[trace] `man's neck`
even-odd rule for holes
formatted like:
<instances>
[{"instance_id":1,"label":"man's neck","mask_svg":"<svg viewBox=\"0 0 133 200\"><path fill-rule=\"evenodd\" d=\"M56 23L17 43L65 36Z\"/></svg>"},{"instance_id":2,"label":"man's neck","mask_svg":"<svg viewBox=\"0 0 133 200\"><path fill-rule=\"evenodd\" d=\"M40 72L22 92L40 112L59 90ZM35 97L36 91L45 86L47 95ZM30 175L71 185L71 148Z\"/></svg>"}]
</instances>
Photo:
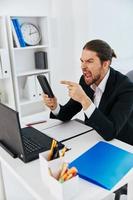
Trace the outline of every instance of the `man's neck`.
<instances>
[{"instance_id":1,"label":"man's neck","mask_svg":"<svg viewBox=\"0 0 133 200\"><path fill-rule=\"evenodd\" d=\"M103 73L99 79L99 80L94 83L94 86L95 84L98 88L98 86L104 78L108 72L109 70L109 68L107 68Z\"/></svg>"}]
</instances>

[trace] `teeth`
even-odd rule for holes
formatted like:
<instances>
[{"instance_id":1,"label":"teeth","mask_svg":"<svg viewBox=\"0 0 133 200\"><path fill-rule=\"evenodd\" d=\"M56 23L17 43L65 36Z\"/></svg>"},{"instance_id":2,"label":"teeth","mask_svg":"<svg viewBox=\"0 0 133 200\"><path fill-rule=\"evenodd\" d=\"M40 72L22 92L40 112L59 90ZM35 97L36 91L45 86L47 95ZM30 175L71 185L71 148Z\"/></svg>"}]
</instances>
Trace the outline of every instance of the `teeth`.
<instances>
[{"instance_id":1,"label":"teeth","mask_svg":"<svg viewBox=\"0 0 133 200\"><path fill-rule=\"evenodd\" d=\"M90 75L86 74L85 75L86 77L90 77Z\"/></svg>"}]
</instances>

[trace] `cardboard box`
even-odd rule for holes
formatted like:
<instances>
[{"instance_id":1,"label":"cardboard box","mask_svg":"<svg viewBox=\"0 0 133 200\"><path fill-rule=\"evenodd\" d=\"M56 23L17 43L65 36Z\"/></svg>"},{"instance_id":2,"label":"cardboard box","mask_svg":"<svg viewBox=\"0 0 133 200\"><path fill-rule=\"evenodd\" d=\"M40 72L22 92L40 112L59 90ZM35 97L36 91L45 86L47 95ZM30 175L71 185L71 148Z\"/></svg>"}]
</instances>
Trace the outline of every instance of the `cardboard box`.
<instances>
[{"instance_id":1,"label":"cardboard box","mask_svg":"<svg viewBox=\"0 0 133 200\"><path fill-rule=\"evenodd\" d=\"M48 156L48 150L47 152L41 153L39 154L40 166L43 183L47 186L52 194L59 200L69 200L73 198L73 197L77 195L78 191L79 182L79 178L78 175L77 175L66 181L62 183L61 183L55 178L53 177L57 177L59 173L60 166L65 162L65 158L63 157L59 158L49 161L47 160ZM53 176L51 176L49 172L49 168L51 169Z\"/></svg>"}]
</instances>

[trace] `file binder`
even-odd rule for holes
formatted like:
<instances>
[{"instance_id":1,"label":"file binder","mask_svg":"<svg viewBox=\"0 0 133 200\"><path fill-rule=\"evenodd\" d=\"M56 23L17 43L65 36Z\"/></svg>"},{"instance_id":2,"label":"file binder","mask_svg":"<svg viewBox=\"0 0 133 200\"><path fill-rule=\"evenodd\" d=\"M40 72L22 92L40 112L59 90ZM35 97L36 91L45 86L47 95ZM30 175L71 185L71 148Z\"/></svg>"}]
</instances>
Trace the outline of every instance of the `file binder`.
<instances>
[{"instance_id":1,"label":"file binder","mask_svg":"<svg viewBox=\"0 0 133 200\"><path fill-rule=\"evenodd\" d=\"M1 54L0 57L0 79L4 78L3 77L3 75L2 65L1 58Z\"/></svg>"},{"instance_id":2,"label":"file binder","mask_svg":"<svg viewBox=\"0 0 133 200\"><path fill-rule=\"evenodd\" d=\"M37 94L36 83L35 76L31 75L33 76L28 76L25 83L24 88L24 96L30 100L35 100L37 98Z\"/></svg>"},{"instance_id":3,"label":"file binder","mask_svg":"<svg viewBox=\"0 0 133 200\"><path fill-rule=\"evenodd\" d=\"M42 96L43 92L41 87L38 81L37 76L35 76L35 80L36 88L37 92L36 90L37 94L37 98L40 98L38 99L43 100Z\"/></svg>"},{"instance_id":4,"label":"file binder","mask_svg":"<svg viewBox=\"0 0 133 200\"><path fill-rule=\"evenodd\" d=\"M74 166L77 168L79 176L84 179L100 186L109 190L111 190L117 183L133 166L133 154L129 152L115 146L106 142L100 141L102 142L99 142L80 156L76 159L70 163L70 167Z\"/></svg>"},{"instance_id":5,"label":"file binder","mask_svg":"<svg viewBox=\"0 0 133 200\"><path fill-rule=\"evenodd\" d=\"M20 47L20 43L18 38L17 33L12 20L11 19L11 24L13 37L14 41L15 42L14 47Z\"/></svg>"},{"instance_id":6,"label":"file binder","mask_svg":"<svg viewBox=\"0 0 133 200\"><path fill-rule=\"evenodd\" d=\"M19 20L16 18L12 18L12 20L14 27L16 31L16 33L18 37L19 42L21 47L26 47L25 41L24 40L23 35L21 31Z\"/></svg>"},{"instance_id":7,"label":"file binder","mask_svg":"<svg viewBox=\"0 0 133 200\"><path fill-rule=\"evenodd\" d=\"M7 49L1 49L0 52L0 74L1 78L8 78L9 77L9 73L10 65L9 57Z\"/></svg>"}]
</instances>

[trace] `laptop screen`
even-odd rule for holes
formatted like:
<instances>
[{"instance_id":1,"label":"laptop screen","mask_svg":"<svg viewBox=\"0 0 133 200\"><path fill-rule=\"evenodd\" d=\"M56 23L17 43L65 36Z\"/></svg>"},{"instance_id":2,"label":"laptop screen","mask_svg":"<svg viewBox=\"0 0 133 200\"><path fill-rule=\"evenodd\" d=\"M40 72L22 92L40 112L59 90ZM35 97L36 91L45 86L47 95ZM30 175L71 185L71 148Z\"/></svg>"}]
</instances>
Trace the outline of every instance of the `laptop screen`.
<instances>
[{"instance_id":1,"label":"laptop screen","mask_svg":"<svg viewBox=\"0 0 133 200\"><path fill-rule=\"evenodd\" d=\"M21 136L20 130L21 132L20 126L18 114L19 113L6 106L1 103L0 104L0 141L8 150L17 155L23 154L23 150Z\"/></svg>"}]
</instances>

